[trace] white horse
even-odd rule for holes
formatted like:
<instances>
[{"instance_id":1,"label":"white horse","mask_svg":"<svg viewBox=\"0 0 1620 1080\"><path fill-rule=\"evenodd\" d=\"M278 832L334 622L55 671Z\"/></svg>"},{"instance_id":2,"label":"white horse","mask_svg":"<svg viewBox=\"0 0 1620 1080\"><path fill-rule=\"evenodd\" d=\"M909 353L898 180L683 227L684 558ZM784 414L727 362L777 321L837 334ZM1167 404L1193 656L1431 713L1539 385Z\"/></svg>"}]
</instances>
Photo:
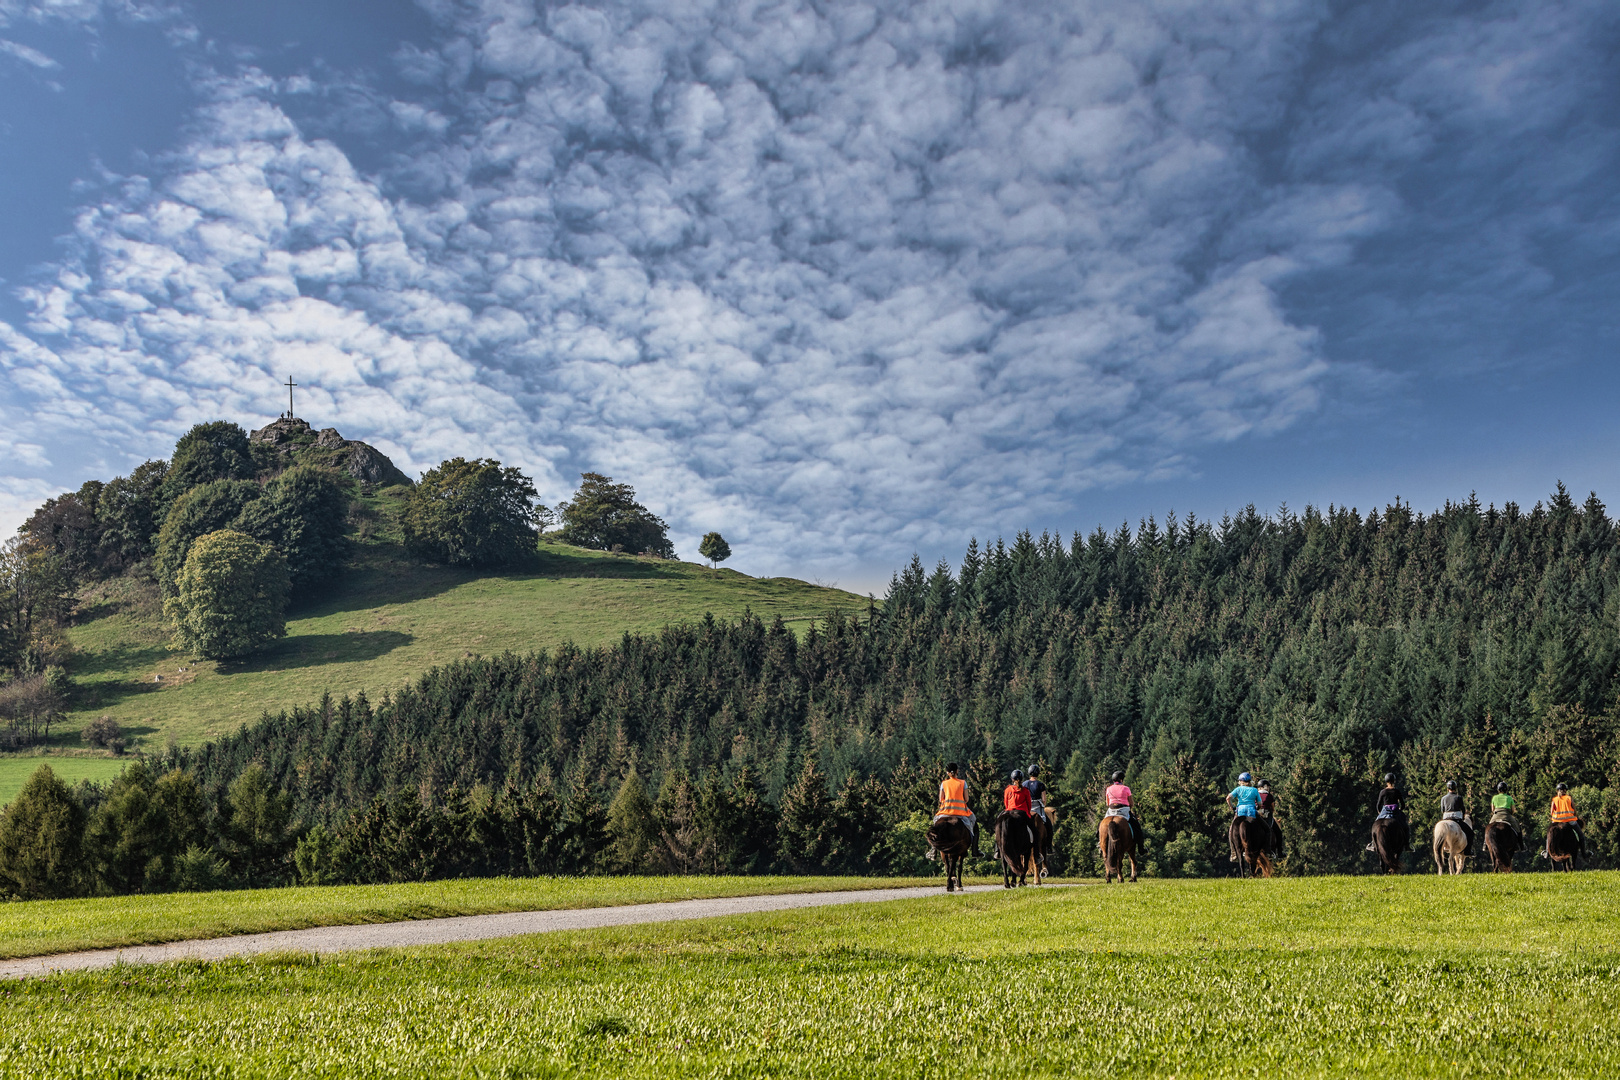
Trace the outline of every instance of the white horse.
<instances>
[{"instance_id":1,"label":"white horse","mask_svg":"<svg viewBox=\"0 0 1620 1080\"><path fill-rule=\"evenodd\" d=\"M1454 875L1463 873L1468 844L1466 832L1457 820L1443 819L1436 823L1433 833L1433 857L1439 874L1444 875L1448 871Z\"/></svg>"}]
</instances>

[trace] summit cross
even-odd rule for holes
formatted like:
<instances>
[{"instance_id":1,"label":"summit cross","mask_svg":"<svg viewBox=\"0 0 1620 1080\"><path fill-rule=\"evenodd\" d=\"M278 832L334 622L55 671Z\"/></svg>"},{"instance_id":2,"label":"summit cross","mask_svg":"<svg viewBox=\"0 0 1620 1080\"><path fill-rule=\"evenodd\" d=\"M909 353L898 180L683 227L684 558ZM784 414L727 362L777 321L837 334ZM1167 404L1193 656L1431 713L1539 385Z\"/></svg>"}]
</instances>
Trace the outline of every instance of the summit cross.
<instances>
[{"instance_id":1,"label":"summit cross","mask_svg":"<svg viewBox=\"0 0 1620 1080\"><path fill-rule=\"evenodd\" d=\"M289 407L287 416L290 420L294 417L293 406L293 388L298 385L289 377L285 385L287 385L289 392Z\"/></svg>"}]
</instances>

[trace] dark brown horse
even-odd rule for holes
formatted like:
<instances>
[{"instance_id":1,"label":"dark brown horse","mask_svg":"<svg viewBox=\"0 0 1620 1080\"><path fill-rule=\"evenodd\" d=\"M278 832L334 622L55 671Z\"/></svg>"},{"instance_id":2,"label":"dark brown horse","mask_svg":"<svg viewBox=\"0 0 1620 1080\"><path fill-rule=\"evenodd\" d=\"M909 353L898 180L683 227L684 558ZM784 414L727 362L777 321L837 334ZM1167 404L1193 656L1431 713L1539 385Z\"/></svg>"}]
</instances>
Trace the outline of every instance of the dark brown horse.
<instances>
[{"instance_id":1,"label":"dark brown horse","mask_svg":"<svg viewBox=\"0 0 1620 1080\"><path fill-rule=\"evenodd\" d=\"M1580 847L1575 826L1568 823L1554 823L1548 829L1545 842L1545 851L1552 864L1552 869L1559 871L1570 871L1578 869L1578 856Z\"/></svg>"},{"instance_id":2,"label":"dark brown horse","mask_svg":"<svg viewBox=\"0 0 1620 1080\"><path fill-rule=\"evenodd\" d=\"M1048 871L1047 858L1052 846L1052 840L1055 829L1056 812L1048 808L1045 816L1038 814L1032 815L1031 821L1035 834L1035 885L1041 885Z\"/></svg>"},{"instance_id":3,"label":"dark brown horse","mask_svg":"<svg viewBox=\"0 0 1620 1080\"><path fill-rule=\"evenodd\" d=\"M1485 830L1484 843L1485 850L1490 856L1495 870L1500 873L1513 873L1513 858L1520 849L1520 839L1518 833L1505 821L1491 821Z\"/></svg>"},{"instance_id":4,"label":"dark brown horse","mask_svg":"<svg viewBox=\"0 0 1620 1080\"><path fill-rule=\"evenodd\" d=\"M1233 845L1239 856L1238 860L1240 876L1247 877L1256 876L1271 877L1273 869L1269 851L1273 839L1271 822L1257 817L1237 816L1231 827Z\"/></svg>"},{"instance_id":5,"label":"dark brown horse","mask_svg":"<svg viewBox=\"0 0 1620 1080\"><path fill-rule=\"evenodd\" d=\"M954 892L962 887L961 871L965 857L974 846L974 832L963 818L956 816L945 816L932 823L927 832L927 840L939 853L945 868L947 880L947 892Z\"/></svg>"},{"instance_id":6,"label":"dark brown horse","mask_svg":"<svg viewBox=\"0 0 1620 1080\"><path fill-rule=\"evenodd\" d=\"M1110 815L1102 818L1099 824L1099 845L1102 851L1105 871L1105 883L1110 883L1117 877L1123 884L1124 880L1123 862L1128 858L1131 866L1130 881L1135 882L1138 877L1138 865L1134 839L1129 822L1120 816Z\"/></svg>"},{"instance_id":7,"label":"dark brown horse","mask_svg":"<svg viewBox=\"0 0 1620 1080\"><path fill-rule=\"evenodd\" d=\"M1027 877L1035 867L1036 859L1030 819L1021 812L1016 814L1004 810L997 818L994 827L995 840L1003 870L1004 888L1027 885Z\"/></svg>"},{"instance_id":8,"label":"dark brown horse","mask_svg":"<svg viewBox=\"0 0 1620 1080\"><path fill-rule=\"evenodd\" d=\"M1386 873L1400 873L1403 855L1410 845L1410 829L1405 815L1397 811L1394 815L1375 819L1372 830L1375 851Z\"/></svg>"}]
</instances>

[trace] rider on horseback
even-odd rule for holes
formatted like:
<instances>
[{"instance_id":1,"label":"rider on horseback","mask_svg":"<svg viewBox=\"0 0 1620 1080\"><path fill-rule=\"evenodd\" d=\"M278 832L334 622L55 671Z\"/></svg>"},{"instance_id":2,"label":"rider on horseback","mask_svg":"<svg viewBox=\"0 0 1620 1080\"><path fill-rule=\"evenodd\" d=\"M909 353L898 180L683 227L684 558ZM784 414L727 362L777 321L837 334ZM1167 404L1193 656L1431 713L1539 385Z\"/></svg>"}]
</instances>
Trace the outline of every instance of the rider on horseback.
<instances>
[{"instance_id":1,"label":"rider on horseback","mask_svg":"<svg viewBox=\"0 0 1620 1080\"><path fill-rule=\"evenodd\" d=\"M1566 783L1560 782L1557 786L1555 795L1550 805L1550 819L1553 825L1568 824L1574 829L1577 841L1579 858L1586 859L1584 832L1581 828L1582 821L1576 811ZM1549 859L1553 856L1550 847L1546 854Z\"/></svg>"},{"instance_id":2,"label":"rider on horseback","mask_svg":"<svg viewBox=\"0 0 1620 1080\"><path fill-rule=\"evenodd\" d=\"M1021 770L1014 769L1011 774L1009 784L1003 791L1004 811L1007 815L1021 818L1030 834L1030 841L1033 846L1035 838L1033 829L1029 823L1032 802L1029 790L1024 785L1024 775Z\"/></svg>"},{"instance_id":3,"label":"rider on horseback","mask_svg":"<svg viewBox=\"0 0 1620 1080\"><path fill-rule=\"evenodd\" d=\"M1492 798L1491 804L1492 808L1491 823L1504 823L1514 830L1522 846L1524 838L1522 826L1514 814L1515 802L1511 795L1507 794L1507 786L1504 781L1496 784L1496 793Z\"/></svg>"},{"instance_id":4,"label":"rider on horseback","mask_svg":"<svg viewBox=\"0 0 1620 1080\"><path fill-rule=\"evenodd\" d=\"M1396 787L1396 779L1394 773L1386 773L1382 778L1383 786L1376 794L1373 807L1376 820L1386 818L1404 818L1402 807L1405 793ZM1366 850L1370 852L1377 852L1375 841L1369 841Z\"/></svg>"},{"instance_id":5,"label":"rider on horseback","mask_svg":"<svg viewBox=\"0 0 1620 1080\"><path fill-rule=\"evenodd\" d=\"M1239 819L1246 817L1252 818L1257 817L1260 803L1260 792L1254 787L1251 774L1245 771L1239 775L1237 787L1227 795L1225 801L1234 814L1233 821L1229 827L1229 843L1230 851L1229 862L1239 862L1236 824Z\"/></svg>"},{"instance_id":6,"label":"rider on horseback","mask_svg":"<svg viewBox=\"0 0 1620 1080\"><path fill-rule=\"evenodd\" d=\"M1446 793L1440 800L1442 819L1455 821L1464 831L1466 838L1465 857L1474 858L1473 848L1475 835L1472 825L1465 819L1464 799L1457 793L1457 782L1449 779L1446 783Z\"/></svg>"},{"instance_id":7,"label":"rider on horseback","mask_svg":"<svg viewBox=\"0 0 1620 1080\"><path fill-rule=\"evenodd\" d=\"M969 806L966 781L958 777L958 765L954 762L947 765L948 776L940 784L938 809L932 821L936 823L947 818L959 818L968 828L974 839L975 850L977 846L976 817ZM938 853L931 845L927 857L931 859Z\"/></svg>"},{"instance_id":8,"label":"rider on horseback","mask_svg":"<svg viewBox=\"0 0 1620 1080\"><path fill-rule=\"evenodd\" d=\"M1031 812L1047 823L1048 831L1044 850L1039 853L1043 855L1050 854L1052 821L1046 807L1046 794L1049 789L1039 778L1039 765L1031 764L1028 770L1028 778L1023 784L1030 797Z\"/></svg>"},{"instance_id":9,"label":"rider on horseback","mask_svg":"<svg viewBox=\"0 0 1620 1080\"><path fill-rule=\"evenodd\" d=\"M1141 824L1133 806L1131 789L1124 783L1125 773L1117 770L1110 775L1110 784L1105 790L1105 816L1119 816L1125 818L1131 830L1135 848L1139 852L1144 851L1144 837Z\"/></svg>"}]
</instances>

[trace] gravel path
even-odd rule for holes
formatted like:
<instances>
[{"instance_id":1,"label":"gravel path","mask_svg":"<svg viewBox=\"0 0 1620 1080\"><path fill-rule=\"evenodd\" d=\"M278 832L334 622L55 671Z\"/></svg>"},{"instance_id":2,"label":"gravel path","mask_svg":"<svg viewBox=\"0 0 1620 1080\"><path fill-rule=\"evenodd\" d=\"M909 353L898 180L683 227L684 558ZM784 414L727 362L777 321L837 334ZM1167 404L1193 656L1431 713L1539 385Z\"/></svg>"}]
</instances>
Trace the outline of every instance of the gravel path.
<instances>
[{"instance_id":1,"label":"gravel path","mask_svg":"<svg viewBox=\"0 0 1620 1080\"><path fill-rule=\"evenodd\" d=\"M190 958L211 960L282 951L326 953L361 949L431 945L537 933L673 921L844 904L877 902L945 895L939 886L704 899L584 909L521 912L358 925L324 927L61 954L0 962L0 980L111 967L119 962L147 964ZM999 890L1000 885L969 886L967 892Z\"/></svg>"}]
</instances>

